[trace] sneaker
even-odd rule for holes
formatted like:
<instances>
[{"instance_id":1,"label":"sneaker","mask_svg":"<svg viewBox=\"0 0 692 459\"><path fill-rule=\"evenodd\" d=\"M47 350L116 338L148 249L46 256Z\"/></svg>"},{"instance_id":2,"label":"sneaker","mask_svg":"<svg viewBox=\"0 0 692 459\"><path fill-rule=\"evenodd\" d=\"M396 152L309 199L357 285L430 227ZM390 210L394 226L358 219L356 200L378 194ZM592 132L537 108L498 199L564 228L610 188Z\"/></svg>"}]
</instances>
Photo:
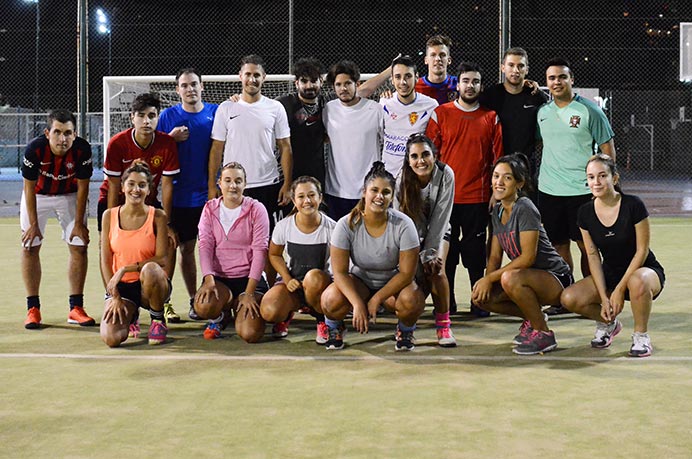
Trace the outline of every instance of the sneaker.
<instances>
[{"instance_id":1,"label":"sneaker","mask_svg":"<svg viewBox=\"0 0 692 459\"><path fill-rule=\"evenodd\" d=\"M483 309L471 303L470 310L471 314L476 317L479 318L485 318L490 316L490 312Z\"/></svg>"},{"instance_id":2,"label":"sneaker","mask_svg":"<svg viewBox=\"0 0 692 459\"><path fill-rule=\"evenodd\" d=\"M156 345L161 344L165 342L168 329L164 322L157 320L152 320L151 323L148 334L148 341L150 345Z\"/></svg>"},{"instance_id":3,"label":"sneaker","mask_svg":"<svg viewBox=\"0 0 692 459\"><path fill-rule=\"evenodd\" d=\"M533 329L529 320L524 320L521 325L518 334L514 338L512 343L515 345L519 345L526 341L533 330Z\"/></svg>"},{"instance_id":4,"label":"sneaker","mask_svg":"<svg viewBox=\"0 0 692 459\"><path fill-rule=\"evenodd\" d=\"M528 338L522 343L513 349L513 352L520 355L532 355L547 352L554 350L557 346L553 331L544 332L539 330L532 330Z\"/></svg>"},{"instance_id":5,"label":"sneaker","mask_svg":"<svg viewBox=\"0 0 692 459\"><path fill-rule=\"evenodd\" d=\"M633 344L632 345L629 352L629 356L636 357L645 357L650 356L652 352L652 348L649 335L646 333L634 332L632 335Z\"/></svg>"},{"instance_id":6,"label":"sneaker","mask_svg":"<svg viewBox=\"0 0 692 459\"><path fill-rule=\"evenodd\" d=\"M204 339L209 340L213 340L221 337L221 330L219 324L213 322L209 322L206 326L205 331L204 329L203 335Z\"/></svg>"},{"instance_id":7,"label":"sneaker","mask_svg":"<svg viewBox=\"0 0 692 459\"><path fill-rule=\"evenodd\" d=\"M326 343L326 350L340 350L344 348L344 343L343 339L346 331L343 321L338 328L332 328L328 327L328 335L329 337Z\"/></svg>"},{"instance_id":8,"label":"sneaker","mask_svg":"<svg viewBox=\"0 0 692 459\"><path fill-rule=\"evenodd\" d=\"M619 320L615 319L612 323L597 322L594 337L591 341L591 347L600 349L609 347L613 339L622 329L622 325Z\"/></svg>"},{"instance_id":9,"label":"sneaker","mask_svg":"<svg viewBox=\"0 0 692 459\"><path fill-rule=\"evenodd\" d=\"M562 315L571 313L571 312L562 306L557 305L559 306L551 306L544 311L548 316Z\"/></svg>"},{"instance_id":10,"label":"sneaker","mask_svg":"<svg viewBox=\"0 0 692 459\"><path fill-rule=\"evenodd\" d=\"M415 340L413 333L413 330L407 331L402 331L397 326L395 349L395 351L411 351L415 348L414 344Z\"/></svg>"},{"instance_id":11,"label":"sneaker","mask_svg":"<svg viewBox=\"0 0 692 459\"><path fill-rule=\"evenodd\" d=\"M138 319L135 319L135 321L129 325L128 336L130 338L135 338L135 339L139 337L141 331L140 324Z\"/></svg>"},{"instance_id":12,"label":"sneaker","mask_svg":"<svg viewBox=\"0 0 692 459\"><path fill-rule=\"evenodd\" d=\"M512 343L515 345L519 345L526 341L530 335L533 330L531 326L530 321L524 320L521 325L519 330L519 334L515 336ZM544 313L543 315L546 323L547 323L549 319L548 315Z\"/></svg>"},{"instance_id":13,"label":"sneaker","mask_svg":"<svg viewBox=\"0 0 692 459\"><path fill-rule=\"evenodd\" d=\"M439 346L446 348L456 347L457 343L452 331L450 327L440 327L442 328L437 328L436 332Z\"/></svg>"},{"instance_id":14,"label":"sneaker","mask_svg":"<svg viewBox=\"0 0 692 459\"><path fill-rule=\"evenodd\" d=\"M75 306L69 311L67 322L70 324L77 324L81 326L95 326L95 320L86 314L85 310L79 306Z\"/></svg>"},{"instance_id":15,"label":"sneaker","mask_svg":"<svg viewBox=\"0 0 692 459\"><path fill-rule=\"evenodd\" d=\"M195 321L203 320L200 316L199 317L194 309L194 306L191 305L189 309L188 316L191 320L197 320Z\"/></svg>"},{"instance_id":16,"label":"sneaker","mask_svg":"<svg viewBox=\"0 0 692 459\"><path fill-rule=\"evenodd\" d=\"M25 329L36 329L40 328L41 322L41 315L39 307L31 307L27 312L27 317L24 323Z\"/></svg>"},{"instance_id":17,"label":"sneaker","mask_svg":"<svg viewBox=\"0 0 692 459\"><path fill-rule=\"evenodd\" d=\"M315 342L322 345L327 343L329 339L329 331L328 327L325 322L317 322L316 331L316 335Z\"/></svg>"},{"instance_id":18,"label":"sneaker","mask_svg":"<svg viewBox=\"0 0 692 459\"><path fill-rule=\"evenodd\" d=\"M293 312L291 312L288 318L284 321L275 323L272 329L272 334L274 338L284 338L288 336L288 331L289 325L293 317Z\"/></svg>"},{"instance_id":19,"label":"sneaker","mask_svg":"<svg viewBox=\"0 0 692 459\"><path fill-rule=\"evenodd\" d=\"M175 311L171 303L165 303L164 306L164 316L167 323L177 323L181 322L181 318Z\"/></svg>"}]
</instances>

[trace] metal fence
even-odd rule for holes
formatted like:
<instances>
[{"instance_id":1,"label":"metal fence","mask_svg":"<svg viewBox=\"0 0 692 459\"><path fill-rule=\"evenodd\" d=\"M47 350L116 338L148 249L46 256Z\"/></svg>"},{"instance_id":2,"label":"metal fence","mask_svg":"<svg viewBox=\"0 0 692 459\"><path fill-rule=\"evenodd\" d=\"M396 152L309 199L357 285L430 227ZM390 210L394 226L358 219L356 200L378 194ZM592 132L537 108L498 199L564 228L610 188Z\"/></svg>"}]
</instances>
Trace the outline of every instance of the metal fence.
<instances>
[{"instance_id":1,"label":"metal fence","mask_svg":"<svg viewBox=\"0 0 692 459\"><path fill-rule=\"evenodd\" d=\"M609 2L586 0L569 4L539 0L516 2L505 0L441 0L435 3L352 0L267 0L260 2L241 2L233 0L89 0L88 5L88 112L101 112L101 78L106 75L172 75L180 67L194 65L204 74L236 74L240 56L256 52L266 60L268 73L289 73L292 60L311 55L327 65L344 58L355 60L364 72L379 72L400 52L418 56L422 74L425 39L436 33L448 34L454 42L451 52L455 64L463 60L477 60L485 70L486 83L499 79L501 10L507 7L507 44L528 49L531 68L529 77L543 83L543 62L558 54L572 61L578 87L598 88L609 101L608 114L615 130L620 164L625 172L655 183L664 191L682 183L689 188L692 160L689 148L692 132L690 87L678 81L679 23L692 21L692 2L676 0L642 2L631 0ZM0 131L0 166L15 165L23 142L40 127L26 112L43 113L52 108L77 109L78 0L4 0L0 17ZM98 147L102 128L92 121L82 134Z\"/></svg>"}]
</instances>

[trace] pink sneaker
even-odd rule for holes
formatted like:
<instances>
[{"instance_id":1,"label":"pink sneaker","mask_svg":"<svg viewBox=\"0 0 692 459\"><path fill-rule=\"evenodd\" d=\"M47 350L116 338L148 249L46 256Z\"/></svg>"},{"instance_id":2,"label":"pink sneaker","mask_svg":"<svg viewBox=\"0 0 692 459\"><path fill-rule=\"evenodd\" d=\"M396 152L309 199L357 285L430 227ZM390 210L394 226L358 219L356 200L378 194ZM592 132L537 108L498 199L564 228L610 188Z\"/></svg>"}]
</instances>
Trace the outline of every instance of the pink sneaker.
<instances>
[{"instance_id":1,"label":"pink sneaker","mask_svg":"<svg viewBox=\"0 0 692 459\"><path fill-rule=\"evenodd\" d=\"M286 320L281 322L275 323L272 329L272 333L273 337L278 338L284 338L288 336L288 331L289 325L295 313L291 312Z\"/></svg>"},{"instance_id":2,"label":"pink sneaker","mask_svg":"<svg viewBox=\"0 0 692 459\"><path fill-rule=\"evenodd\" d=\"M156 320L152 320L149 330L148 337L148 341L150 345L156 345L164 343L166 339L168 329L164 323L160 321Z\"/></svg>"},{"instance_id":3,"label":"pink sneaker","mask_svg":"<svg viewBox=\"0 0 692 459\"><path fill-rule=\"evenodd\" d=\"M439 346L444 347L442 348L456 347L457 343L452 331L450 327L441 327L436 330L438 342Z\"/></svg>"},{"instance_id":4,"label":"pink sneaker","mask_svg":"<svg viewBox=\"0 0 692 459\"><path fill-rule=\"evenodd\" d=\"M138 338L141 332L140 324L138 319L135 319L135 322L134 322L129 325L129 329L128 336L130 338Z\"/></svg>"},{"instance_id":5,"label":"pink sneaker","mask_svg":"<svg viewBox=\"0 0 692 459\"><path fill-rule=\"evenodd\" d=\"M323 345L326 344L329 339L329 331L328 327L324 321L317 323L316 332L316 336L315 340L317 344Z\"/></svg>"}]
</instances>

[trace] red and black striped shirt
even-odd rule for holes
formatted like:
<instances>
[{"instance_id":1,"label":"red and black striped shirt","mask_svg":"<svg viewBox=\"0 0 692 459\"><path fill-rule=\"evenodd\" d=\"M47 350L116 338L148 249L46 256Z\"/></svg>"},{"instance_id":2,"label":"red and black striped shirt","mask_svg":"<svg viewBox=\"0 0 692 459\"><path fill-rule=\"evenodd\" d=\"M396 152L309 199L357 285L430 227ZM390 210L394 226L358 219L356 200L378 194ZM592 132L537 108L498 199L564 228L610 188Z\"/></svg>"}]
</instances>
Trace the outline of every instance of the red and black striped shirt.
<instances>
[{"instance_id":1,"label":"red and black striped shirt","mask_svg":"<svg viewBox=\"0 0 692 459\"><path fill-rule=\"evenodd\" d=\"M44 136L39 136L30 142L25 151L21 170L23 178L32 181L36 181L35 193L45 195L59 195L77 192L77 179L89 179L92 174L92 167L91 148L89 143L80 137L76 137L70 150L63 156L54 155L51 150L48 139Z\"/></svg>"}]
</instances>

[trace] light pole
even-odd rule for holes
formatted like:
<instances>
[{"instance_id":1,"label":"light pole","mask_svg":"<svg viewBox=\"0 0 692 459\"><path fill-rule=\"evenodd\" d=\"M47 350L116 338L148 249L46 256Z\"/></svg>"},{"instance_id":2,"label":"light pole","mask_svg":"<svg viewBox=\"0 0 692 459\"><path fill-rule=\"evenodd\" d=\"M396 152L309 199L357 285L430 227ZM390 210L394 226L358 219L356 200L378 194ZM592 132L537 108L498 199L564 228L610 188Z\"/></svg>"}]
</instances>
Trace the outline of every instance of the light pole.
<instances>
[{"instance_id":1,"label":"light pole","mask_svg":"<svg viewBox=\"0 0 692 459\"><path fill-rule=\"evenodd\" d=\"M40 15L39 0L24 0L24 2L29 3L35 3L36 7L35 20L36 18L35 33L35 71L33 103L33 108L34 112L38 112L38 100L39 78L39 48L40 26Z\"/></svg>"},{"instance_id":2,"label":"light pole","mask_svg":"<svg viewBox=\"0 0 692 459\"><path fill-rule=\"evenodd\" d=\"M111 76L112 72L112 38L111 27L108 16L105 13L101 8L96 9L97 19L97 29L100 34L108 34L108 76Z\"/></svg>"}]
</instances>

